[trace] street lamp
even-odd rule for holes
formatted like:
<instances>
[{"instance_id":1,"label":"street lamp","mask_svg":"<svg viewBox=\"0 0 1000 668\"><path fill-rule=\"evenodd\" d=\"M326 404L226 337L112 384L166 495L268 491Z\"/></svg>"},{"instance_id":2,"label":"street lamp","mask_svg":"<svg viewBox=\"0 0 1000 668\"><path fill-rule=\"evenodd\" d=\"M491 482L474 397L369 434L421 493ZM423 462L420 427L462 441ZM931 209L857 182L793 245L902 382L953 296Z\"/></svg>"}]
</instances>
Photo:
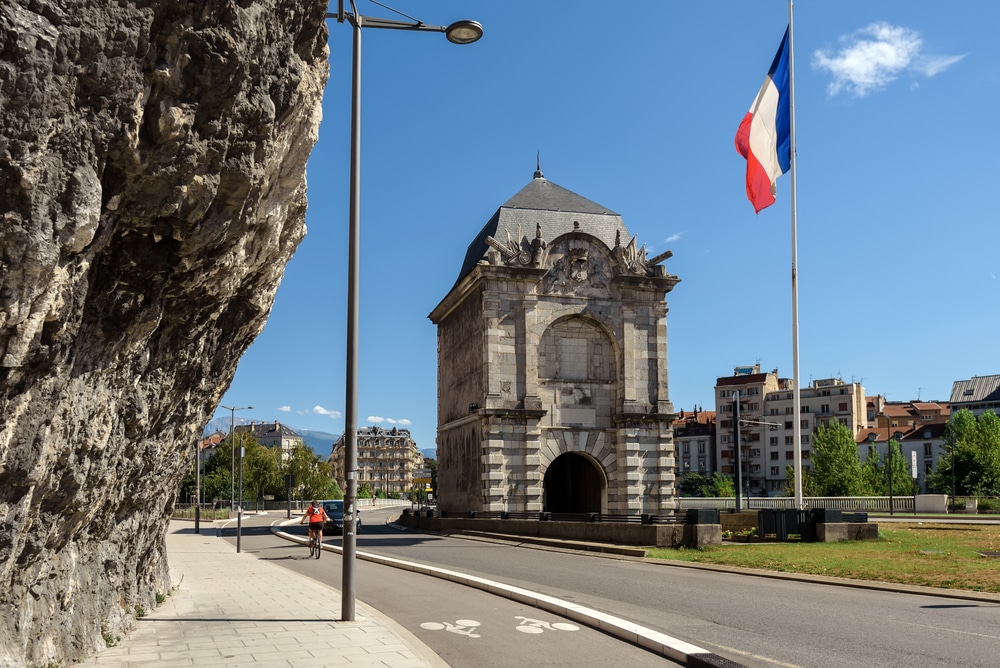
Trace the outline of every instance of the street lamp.
<instances>
[{"instance_id":1,"label":"street lamp","mask_svg":"<svg viewBox=\"0 0 1000 668\"><path fill-rule=\"evenodd\" d=\"M482 26L474 21L465 20L456 22L446 27L428 25L407 15L414 22L408 22L364 16L358 13L355 0L350 0L351 13L345 11L344 0L339 0L337 14L326 14L326 18L336 18L338 23L348 22L353 28L353 45L350 166L348 270L345 417L345 474L347 487L344 502L344 533L342 547L343 566L342 585L342 621L355 620L355 598L354 565L356 554L356 539L354 524L357 496L357 398L358 324L359 320L360 190L361 28L376 28L421 31L444 32L449 41L456 44L468 44L477 41L483 34Z\"/></svg>"},{"instance_id":2,"label":"street lamp","mask_svg":"<svg viewBox=\"0 0 1000 668\"><path fill-rule=\"evenodd\" d=\"M230 431L231 449L231 505L235 504L235 435L234 430L235 412L242 410L250 410L254 408L253 406L239 407L224 406L220 405L220 408L226 409L231 411L231 427Z\"/></svg>"}]
</instances>

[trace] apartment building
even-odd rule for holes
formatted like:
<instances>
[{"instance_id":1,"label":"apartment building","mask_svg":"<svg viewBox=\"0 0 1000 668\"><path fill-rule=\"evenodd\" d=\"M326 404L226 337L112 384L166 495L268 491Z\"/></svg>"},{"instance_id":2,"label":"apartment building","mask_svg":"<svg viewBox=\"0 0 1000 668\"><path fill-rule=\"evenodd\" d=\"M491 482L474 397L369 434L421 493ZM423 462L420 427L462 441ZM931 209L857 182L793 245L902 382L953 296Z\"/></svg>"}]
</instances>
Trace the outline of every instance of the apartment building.
<instances>
[{"instance_id":1,"label":"apartment building","mask_svg":"<svg viewBox=\"0 0 1000 668\"><path fill-rule=\"evenodd\" d=\"M234 431L237 436L237 444L240 432L252 436L259 444L269 448L280 448L282 461L286 461L291 457L291 453L294 447L303 445L303 438L289 427L277 421L260 423L252 422L248 425L236 425Z\"/></svg>"},{"instance_id":2,"label":"apartment building","mask_svg":"<svg viewBox=\"0 0 1000 668\"><path fill-rule=\"evenodd\" d=\"M838 378L813 380L810 386L800 389L800 412L798 418L801 432L803 470L810 468L810 461L815 429L839 422L847 427L855 437L868 426L864 388L858 382L846 383ZM792 465L794 458L794 391L792 381L785 379L782 389L767 396L767 420L779 425L769 431L766 446L768 464L765 474L765 484L769 495L781 494L787 484L787 466Z\"/></svg>"},{"instance_id":3,"label":"apartment building","mask_svg":"<svg viewBox=\"0 0 1000 668\"><path fill-rule=\"evenodd\" d=\"M733 421L733 403L737 392L740 399L740 436L743 443L742 457L744 488L749 495L774 496L784 494L787 486L787 468L794 464L794 433L797 421L801 431L802 465L804 472L811 467L810 459L815 429L838 421L847 426L855 436L868 426L865 391L859 382L845 383L839 378L815 380L808 387L800 389L800 411L796 416L794 406L794 386L792 380L779 378L776 369L762 374L758 364L751 367L736 367L733 376L717 379L715 392L718 417L716 449L720 473L735 476L736 457L735 444L736 430Z\"/></svg>"},{"instance_id":4,"label":"apartment building","mask_svg":"<svg viewBox=\"0 0 1000 668\"><path fill-rule=\"evenodd\" d=\"M366 485L376 494L401 494L409 492L413 486L413 480L424 467L423 457L408 430L395 427L389 429L372 426L357 429L358 470L358 486ZM342 489L346 489L346 477L344 472L345 434L334 444L329 460L334 466L334 475Z\"/></svg>"},{"instance_id":5,"label":"apartment building","mask_svg":"<svg viewBox=\"0 0 1000 668\"><path fill-rule=\"evenodd\" d=\"M952 408L948 402L886 402L882 396L874 396L867 399L870 426L856 434L861 460L865 461L869 447L874 447L879 456L884 459L889 439L895 439L900 445L900 450L910 472L917 479L921 490L926 491L926 474L935 468L944 452L944 433Z\"/></svg>"},{"instance_id":6,"label":"apartment building","mask_svg":"<svg viewBox=\"0 0 1000 668\"><path fill-rule=\"evenodd\" d=\"M769 456L763 449L767 427L764 423L765 408L765 397L782 387L776 370L761 373L759 363L752 366L735 367L733 376L717 378L715 389L716 416L716 435L715 452L717 471L723 474L735 477L737 473L736 446L736 426L734 422L734 399L739 396L741 425L739 429L743 443L742 449L743 491L749 495L767 495L765 472Z\"/></svg>"},{"instance_id":7,"label":"apartment building","mask_svg":"<svg viewBox=\"0 0 1000 668\"><path fill-rule=\"evenodd\" d=\"M674 440L676 451L675 458L678 468L678 476L681 480L687 473L694 472L710 475L716 470L715 427L716 411L703 411L697 407L692 411L681 411L673 422Z\"/></svg>"}]
</instances>

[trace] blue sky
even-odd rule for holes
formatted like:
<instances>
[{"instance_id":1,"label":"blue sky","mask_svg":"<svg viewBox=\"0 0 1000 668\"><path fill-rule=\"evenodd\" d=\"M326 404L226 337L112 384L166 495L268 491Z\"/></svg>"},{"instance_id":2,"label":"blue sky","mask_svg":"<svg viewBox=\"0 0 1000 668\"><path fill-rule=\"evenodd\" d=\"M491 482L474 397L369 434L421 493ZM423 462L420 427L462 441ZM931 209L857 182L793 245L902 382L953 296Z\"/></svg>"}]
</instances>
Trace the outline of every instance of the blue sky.
<instances>
[{"instance_id":1,"label":"blue sky","mask_svg":"<svg viewBox=\"0 0 1000 668\"><path fill-rule=\"evenodd\" d=\"M422 449L433 448L436 431L436 329L426 317L453 286L469 243L497 208L531 180L538 151L545 178L618 212L650 255L671 249L667 270L683 280L668 296L669 387L675 409L714 408L714 380L747 363L792 376L789 175L778 180L777 203L756 216L744 193L745 162L734 150L734 132L763 81L787 23L787 2L623 2L509 0L489 3L395 0L393 7L433 25L470 17L484 24L485 37L474 45L454 46L437 34L367 29L363 34L360 387L358 425L406 426ZM948 399L952 381L1000 372L1000 214L997 203L1000 168L997 111L1000 107L1000 5L990 2L844 0L797 3L795 13L800 381L832 377L862 382L868 394L884 394L892 401ZM245 355L221 404L257 407L239 416L335 433L343 431L351 29L330 19L331 74L324 100L324 120L308 168L308 234L289 264L266 328ZM392 18L394 14L366 0L358 0L361 14Z\"/></svg>"}]
</instances>

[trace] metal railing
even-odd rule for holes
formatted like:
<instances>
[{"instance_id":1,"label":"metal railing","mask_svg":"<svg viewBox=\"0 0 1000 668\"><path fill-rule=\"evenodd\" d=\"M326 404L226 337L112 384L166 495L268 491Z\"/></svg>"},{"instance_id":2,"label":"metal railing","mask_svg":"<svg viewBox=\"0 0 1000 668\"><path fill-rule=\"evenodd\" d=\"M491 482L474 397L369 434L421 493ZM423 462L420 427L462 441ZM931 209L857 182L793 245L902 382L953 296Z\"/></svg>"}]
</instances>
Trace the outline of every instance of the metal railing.
<instances>
[{"instance_id":1,"label":"metal railing","mask_svg":"<svg viewBox=\"0 0 1000 668\"><path fill-rule=\"evenodd\" d=\"M881 512L889 513L890 509L890 496L874 496L872 497L803 497L804 508L825 508L852 511ZM678 501L680 509L704 508L711 509L735 509L735 497L708 498L694 497L680 497ZM743 507L749 510L774 509L795 509L795 501L794 497L748 497L741 500ZM892 497L892 510L898 512L915 512L915 498L911 496Z\"/></svg>"}]
</instances>

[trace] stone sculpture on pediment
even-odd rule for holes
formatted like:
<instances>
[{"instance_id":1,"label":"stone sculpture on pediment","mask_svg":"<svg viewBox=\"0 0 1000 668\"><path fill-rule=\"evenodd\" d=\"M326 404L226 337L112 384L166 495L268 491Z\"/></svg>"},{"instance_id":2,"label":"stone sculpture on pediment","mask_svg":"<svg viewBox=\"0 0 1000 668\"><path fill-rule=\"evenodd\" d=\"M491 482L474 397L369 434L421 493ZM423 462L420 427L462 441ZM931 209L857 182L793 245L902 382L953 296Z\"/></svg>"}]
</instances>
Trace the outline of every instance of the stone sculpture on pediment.
<instances>
[{"instance_id":1,"label":"stone sculpture on pediment","mask_svg":"<svg viewBox=\"0 0 1000 668\"><path fill-rule=\"evenodd\" d=\"M673 256L672 251L667 251L647 260L645 244L640 247L637 244L637 237L633 236L629 243L625 246L621 246L621 234L620 230L616 232L615 246L612 253L617 262L619 273L640 276L652 276L667 277L671 275L659 264Z\"/></svg>"},{"instance_id":2,"label":"stone sculpture on pediment","mask_svg":"<svg viewBox=\"0 0 1000 668\"><path fill-rule=\"evenodd\" d=\"M506 234L507 240L505 245L490 235L486 239L486 244L499 253L498 262L506 265L537 266L541 264L543 253L546 247L546 243L542 237L540 224L536 224L535 238L530 240L523 233L519 225L517 238L512 237L508 229Z\"/></svg>"},{"instance_id":3,"label":"stone sculpture on pediment","mask_svg":"<svg viewBox=\"0 0 1000 668\"><path fill-rule=\"evenodd\" d=\"M597 297L607 296L608 285L612 274L612 263L606 247L595 240L576 237L558 240L548 247L548 255L549 271L542 281L542 293L576 296Z\"/></svg>"}]
</instances>

